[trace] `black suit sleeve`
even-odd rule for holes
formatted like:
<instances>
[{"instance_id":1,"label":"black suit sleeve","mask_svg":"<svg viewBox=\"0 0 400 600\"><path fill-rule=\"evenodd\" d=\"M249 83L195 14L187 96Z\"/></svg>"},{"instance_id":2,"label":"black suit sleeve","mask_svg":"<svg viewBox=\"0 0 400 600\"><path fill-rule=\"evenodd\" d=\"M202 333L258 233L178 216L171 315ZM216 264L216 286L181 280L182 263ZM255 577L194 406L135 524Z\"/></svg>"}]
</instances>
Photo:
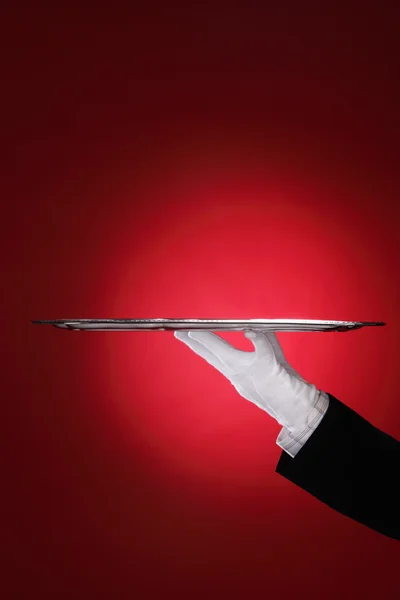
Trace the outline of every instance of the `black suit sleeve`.
<instances>
[{"instance_id":1,"label":"black suit sleeve","mask_svg":"<svg viewBox=\"0 0 400 600\"><path fill-rule=\"evenodd\" d=\"M376 428L353 410L342 403L329 393L330 404L326 413L315 431L294 458L283 451L275 471L335 510L389 537L400 540L399 514L400 510L399 476L400 472L400 442Z\"/></svg>"}]
</instances>

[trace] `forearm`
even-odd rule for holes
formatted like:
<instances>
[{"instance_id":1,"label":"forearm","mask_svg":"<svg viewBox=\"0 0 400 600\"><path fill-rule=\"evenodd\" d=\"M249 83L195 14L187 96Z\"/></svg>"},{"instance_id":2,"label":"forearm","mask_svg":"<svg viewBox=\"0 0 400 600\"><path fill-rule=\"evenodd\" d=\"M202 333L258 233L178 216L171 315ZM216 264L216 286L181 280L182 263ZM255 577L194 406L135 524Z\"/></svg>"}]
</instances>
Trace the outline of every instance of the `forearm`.
<instances>
[{"instance_id":1,"label":"forearm","mask_svg":"<svg viewBox=\"0 0 400 600\"><path fill-rule=\"evenodd\" d=\"M376 428L353 410L329 394L329 407L320 423L308 440L298 451L294 459L283 451L275 471L337 511L389 537L400 540L400 495L398 483L398 476L400 464L400 442Z\"/></svg>"}]
</instances>

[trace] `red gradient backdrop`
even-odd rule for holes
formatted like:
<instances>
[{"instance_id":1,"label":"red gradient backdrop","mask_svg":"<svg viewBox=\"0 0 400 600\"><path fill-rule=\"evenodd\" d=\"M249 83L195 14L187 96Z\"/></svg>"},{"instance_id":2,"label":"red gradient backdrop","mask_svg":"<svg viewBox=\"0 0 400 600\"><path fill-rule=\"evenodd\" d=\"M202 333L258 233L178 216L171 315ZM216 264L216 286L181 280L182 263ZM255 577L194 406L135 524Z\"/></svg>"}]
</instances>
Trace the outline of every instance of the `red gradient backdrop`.
<instances>
[{"instance_id":1,"label":"red gradient backdrop","mask_svg":"<svg viewBox=\"0 0 400 600\"><path fill-rule=\"evenodd\" d=\"M13 8L4 15L3 165L5 169L1 239L3 268L3 477L5 574L2 579L3 598L259 598L279 594L280 598L376 597L397 592L398 544L338 514L275 473L280 450L275 443L280 427L266 414L239 396L225 379L169 333L77 333L30 325L30 319L146 317L275 318L281 317L387 321L387 327L339 334L289 333L278 335L289 361L307 379L337 397L391 435L400 437L398 386L399 217L397 40L394 14L364 10L362 15L346 11L283 13L255 7L254 12L168 7L114 15L82 9L77 14ZM222 336L244 350L253 347L240 333Z\"/></svg>"}]
</instances>

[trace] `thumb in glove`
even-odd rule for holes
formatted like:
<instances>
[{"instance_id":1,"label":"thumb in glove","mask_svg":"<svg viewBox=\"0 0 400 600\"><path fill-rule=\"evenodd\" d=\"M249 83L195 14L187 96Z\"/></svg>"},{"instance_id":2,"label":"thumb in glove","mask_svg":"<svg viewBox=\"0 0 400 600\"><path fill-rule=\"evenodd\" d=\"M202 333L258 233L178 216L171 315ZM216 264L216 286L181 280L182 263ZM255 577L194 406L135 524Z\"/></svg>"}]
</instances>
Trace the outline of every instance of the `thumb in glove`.
<instances>
[{"instance_id":1,"label":"thumb in glove","mask_svg":"<svg viewBox=\"0 0 400 600\"><path fill-rule=\"evenodd\" d=\"M274 333L270 332L251 331L245 331L245 337L251 341L254 347L254 352L241 351L211 332L194 331L190 332L175 332L175 337L187 345L210 364L224 375L241 395L267 412L282 425L289 429L297 429L306 424L308 415L311 411L317 400L319 393L315 386L308 383L288 364L281 347Z\"/></svg>"}]
</instances>

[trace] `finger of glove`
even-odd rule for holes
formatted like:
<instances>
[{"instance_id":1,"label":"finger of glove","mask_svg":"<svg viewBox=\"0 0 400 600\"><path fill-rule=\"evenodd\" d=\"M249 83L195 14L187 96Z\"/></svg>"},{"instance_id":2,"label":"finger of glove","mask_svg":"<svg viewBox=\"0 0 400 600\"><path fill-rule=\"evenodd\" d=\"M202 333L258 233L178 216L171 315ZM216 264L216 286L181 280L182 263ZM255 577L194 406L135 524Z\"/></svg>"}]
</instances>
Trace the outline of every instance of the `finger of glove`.
<instances>
[{"instance_id":1,"label":"finger of glove","mask_svg":"<svg viewBox=\"0 0 400 600\"><path fill-rule=\"evenodd\" d=\"M229 369L234 369L251 363L252 359L252 354L238 349L234 347L224 340L215 334L210 332L194 331L189 331L189 337L190 339L198 342L204 346L204 348L213 354Z\"/></svg>"},{"instance_id":2,"label":"finger of glove","mask_svg":"<svg viewBox=\"0 0 400 600\"><path fill-rule=\"evenodd\" d=\"M272 346L276 357L279 363L282 364L286 365L288 364L279 341L275 333L271 332L262 332L264 336L268 339Z\"/></svg>"},{"instance_id":3,"label":"finger of glove","mask_svg":"<svg viewBox=\"0 0 400 600\"><path fill-rule=\"evenodd\" d=\"M277 337L275 333L271 332L263 332L264 334L269 340L274 350L277 359L280 364L290 373L302 381L307 383L299 374L288 362L284 354L281 346Z\"/></svg>"},{"instance_id":4,"label":"finger of glove","mask_svg":"<svg viewBox=\"0 0 400 600\"><path fill-rule=\"evenodd\" d=\"M225 365L210 351L203 345L199 342L190 338L188 332L177 331L173 334L178 340L183 342L186 345L193 351L205 360L212 366L218 370L224 375L227 376L227 371Z\"/></svg>"},{"instance_id":5,"label":"finger of glove","mask_svg":"<svg viewBox=\"0 0 400 600\"><path fill-rule=\"evenodd\" d=\"M278 361L288 372L292 374L296 377L304 381L303 379L297 372L288 362L284 354L281 346L277 338L275 333L271 332L264 332L264 334L269 340L274 350L276 357Z\"/></svg>"},{"instance_id":6,"label":"finger of glove","mask_svg":"<svg viewBox=\"0 0 400 600\"><path fill-rule=\"evenodd\" d=\"M267 356L275 359L274 349L268 338L260 331L249 330L244 333L245 337L251 340L255 349L257 357L259 358Z\"/></svg>"}]
</instances>

